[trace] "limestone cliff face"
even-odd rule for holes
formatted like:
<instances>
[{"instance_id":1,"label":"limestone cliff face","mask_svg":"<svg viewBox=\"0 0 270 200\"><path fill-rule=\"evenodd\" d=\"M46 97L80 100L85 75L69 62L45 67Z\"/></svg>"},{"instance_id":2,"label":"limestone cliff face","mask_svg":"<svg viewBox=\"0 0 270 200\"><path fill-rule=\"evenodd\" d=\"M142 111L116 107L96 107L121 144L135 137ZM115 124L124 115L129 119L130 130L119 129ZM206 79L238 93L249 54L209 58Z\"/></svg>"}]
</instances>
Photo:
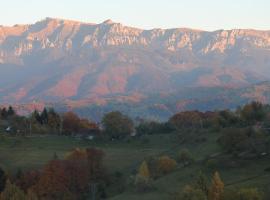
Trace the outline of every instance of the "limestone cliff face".
<instances>
[{"instance_id":1,"label":"limestone cliff face","mask_svg":"<svg viewBox=\"0 0 270 200\"><path fill-rule=\"evenodd\" d=\"M195 53L205 54L217 51L223 53L235 47L240 48L241 51L245 51L245 48L255 48L270 49L270 31L242 30L223 30L212 32L188 29L170 29L166 30L162 29L144 30L125 26L119 23L114 23L110 19L100 24L91 24L65 20L48 18L33 25L17 25L13 27L0 27L0 55L2 60L7 56L19 56L36 51L55 48L70 52L75 51L79 48L103 48L111 46L132 46L145 48L145 47L157 50L161 50L178 51L182 49L187 49Z\"/></svg>"},{"instance_id":2,"label":"limestone cliff face","mask_svg":"<svg viewBox=\"0 0 270 200\"><path fill-rule=\"evenodd\" d=\"M184 28L174 29L162 29L144 30L127 26L108 20L100 24L93 24L67 20L47 18L31 25L18 25L11 27L0 27L0 101L29 101L37 98L46 100L79 99L121 94L142 96L144 94L175 90L181 87L196 86L203 86L207 87L220 86L233 87L237 85L243 85L270 79L270 31L248 30L220 30L212 32Z\"/></svg>"}]
</instances>

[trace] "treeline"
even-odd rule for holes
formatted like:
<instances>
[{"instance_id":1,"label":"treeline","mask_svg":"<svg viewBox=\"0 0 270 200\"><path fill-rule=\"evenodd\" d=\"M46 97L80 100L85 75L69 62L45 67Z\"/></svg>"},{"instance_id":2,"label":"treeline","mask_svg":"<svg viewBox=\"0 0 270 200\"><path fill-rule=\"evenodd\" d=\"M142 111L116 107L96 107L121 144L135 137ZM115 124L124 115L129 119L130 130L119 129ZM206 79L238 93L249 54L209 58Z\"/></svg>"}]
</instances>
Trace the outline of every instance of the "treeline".
<instances>
[{"instance_id":1,"label":"treeline","mask_svg":"<svg viewBox=\"0 0 270 200\"><path fill-rule=\"evenodd\" d=\"M170 133L174 132L178 130L189 129L219 129L233 127L240 128L253 126L257 125L261 127L268 127L270 120L270 106L258 102L254 102L238 108L234 111L229 110L213 111L202 112L198 111L186 111L177 113L170 118L167 122L162 123L151 121L144 121L142 120L136 129L139 135L140 134Z\"/></svg>"},{"instance_id":2,"label":"treeline","mask_svg":"<svg viewBox=\"0 0 270 200\"><path fill-rule=\"evenodd\" d=\"M270 105L264 105L258 102L253 102L251 103L239 108L234 111L228 110L202 112L198 111L188 111L180 112L174 115L166 122L161 122L145 120L138 118L135 121L118 111L111 112L104 115L100 124L98 124L90 120L81 118L73 112L68 112L60 114L56 112L53 108L46 108L41 112L35 111L28 116L18 116L12 107L0 109L0 128L4 129L10 126L11 132L13 133L30 134L54 134L73 135L94 132L102 132L111 139L123 139L134 134L138 136L156 134L167 134L185 130L198 130L211 129L220 130L228 128L257 128L261 130L267 130L270 125Z\"/></svg>"},{"instance_id":3,"label":"treeline","mask_svg":"<svg viewBox=\"0 0 270 200\"><path fill-rule=\"evenodd\" d=\"M142 121L136 128L138 135L153 134L167 134L174 133L178 135L179 143L191 142L198 143L205 142L208 138L203 136L206 133L213 132L219 136L217 142L222 148L224 152L232 154L236 156L262 156L270 153L270 141L269 137L270 127L270 106L257 102L254 102L240 107L234 111L229 110L201 112L199 111L187 111L178 113L174 115L166 122L160 123L161 122Z\"/></svg>"},{"instance_id":4,"label":"treeline","mask_svg":"<svg viewBox=\"0 0 270 200\"><path fill-rule=\"evenodd\" d=\"M2 132L7 132L11 134L25 135L42 134L52 134L65 135L88 134L98 134L99 130L98 124L91 121L87 119L81 118L73 112L68 112L61 114L57 113L53 108L44 108L42 112L36 110L28 116L22 116L17 114L11 106L8 109L4 108L0 109L0 127L2 130Z\"/></svg>"}]
</instances>

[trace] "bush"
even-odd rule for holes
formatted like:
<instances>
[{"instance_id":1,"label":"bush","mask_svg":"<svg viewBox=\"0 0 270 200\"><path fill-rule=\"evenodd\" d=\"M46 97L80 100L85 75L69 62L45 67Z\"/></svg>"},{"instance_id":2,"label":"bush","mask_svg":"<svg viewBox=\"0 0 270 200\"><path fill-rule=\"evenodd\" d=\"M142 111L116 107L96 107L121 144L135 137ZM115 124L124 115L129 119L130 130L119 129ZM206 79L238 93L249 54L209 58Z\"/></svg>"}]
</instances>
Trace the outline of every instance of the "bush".
<instances>
[{"instance_id":1,"label":"bush","mask_svg":"<svg viewBox=\"0 0 270 200\"><path fill-rule=\"evenodd\" d=\"M250 188L246 189L241 189L238 193L237 195L239 200L262 200L263 198L262 199L262 194L255 188Z\"/></svg>"},{"instance_id":2,"label":"bush","mask_svg":"<svg viewBox=\"0 0 270 200\"><path fill-rule=\"evenodd\" d=\"M259 189L253 188L246 188L242 189L238 190L240 191L233 190L225 191L225 192L222 199L225 200L257 200L262 200L263 198L262 192L261 194L258 190Z\"/></svg>"},{"instance_id":3,"label":"bush","mask_svg":"<svg viewBox=\"0 0 270 200\"><path fill-rule=\"evenodd\" d=\"M182 165L187 166L193 163L194 161L194 159L192 155L188 149L184 149L182 150L178 153L177 161L179 161L177 162L184 164Z\"/></svg>"},{"instance_id":4,"label":"bush","mask_svg":"<svg viewBox=\"0 0 270 200\"><path fill-rule=\"evenodd\" d=\"M210 158L212 159L208 159L205 164L206 166L206 168L211 169L211 170L217 168L219 165L219 160L218 160L214 158Z\"/></svg>"},{"instance_id":5,"label":"bush","mask_svg":"<svg viewBox=\"0 0 270 200\"><path fill-rule=\"evenodd\" d=\"M158 171L162 174L167 174L171 172L175 169L177 164L176 161L168 156L163 156L159 158L158 163Z\"/></svg>"},{"instance_id":6,"label":"bush","mask_svg":"<svg viewBox=\"0 0 270 200\"><path fill-rule=\"evenodd\" d=\"M203 191L199 190L201 189L196 189L190 186L186 186L181 193L180 193L176 196L175 200L207 200L207 198Z\"/></svg>"}]
</instances>

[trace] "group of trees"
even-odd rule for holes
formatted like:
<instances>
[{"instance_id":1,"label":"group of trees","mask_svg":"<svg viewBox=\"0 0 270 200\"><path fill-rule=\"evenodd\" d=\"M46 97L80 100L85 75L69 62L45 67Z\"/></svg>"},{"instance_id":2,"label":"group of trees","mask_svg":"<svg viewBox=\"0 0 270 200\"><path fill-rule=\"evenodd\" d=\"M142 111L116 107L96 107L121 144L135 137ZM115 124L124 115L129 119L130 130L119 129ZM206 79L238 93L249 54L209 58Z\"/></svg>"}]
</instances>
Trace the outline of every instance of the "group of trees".
<instances>
[{"instance_id":1,"label":"group of trees","mask_svg":"<svg viewBox=\"0 0 270 200\"><path fill-rule=\"evenodd\" d=\"M97 199L106 197L105 187L108 182L107 173L103 164L104 152L98 149L90 148L88 149L75 149L63 160L55 158L47 163L42 170L38 171L23 172L17 173L16 177L7 179L7 176L0 171L0 185L1 189L0 200L34 200L41 199L45 200L58 199L60 200L87 199L91 196L95 196Z\"/></svg>"},{"instance_id":2,"label":"group of trees","mask_svg":"<svg viewBox=\"0 0 270 200\"><path fill-rule=\"evenodd\" d=\"M191 185L188 185L183 188L183 190L176 195L175 200L262 200L264 195L255 188L246 188L230 189L226 189L222 180L218 172L215 172L209 185L209 182L207 178L204 174L200 172L199 174Z\"/></svg>"},{"instance_id":3,"label":"group of trees","mask_svg":"<svg viewBox=\"0 0 270 200\"><path fill-rule=\"evenodd\" d=\"M221 131L221 136L218 140L218 142L226 152L233 154L240 154L244 152L249 153L253 153L259 155L263 153L268 152L269 148L269 144L268 135L265 131L248 127L249 128L227 128Z\"/></svg>"},{"instance_id":4,"label":"group of trees","mask_svg":"<svg viewBox=\"0 0 270 200\"><path fill-rule=\"evenodd\" d=\"M40 112L36 110L28 116L18 116L11 106L8 109L4 108L0 109L0 120L5 121L3 129L7 128L8 125L12 128L9 132L15 133L19 133L24 135L31 134L53 134L68 135L85 134L89 133L94 134L99 134L101 130L98 124L87 119L81 118L73 112L67 112L60 114L58 113L52 108L49 109L45 108ZM102 121L103 133L109 137L115 139L122 139L130 135L135 132L133 121L127 116L120 112L116 111L108 113L103 117Z\"/></svg>"},{"instance_id":5,"label":"group of trees","mask_svg":"<svg viewBox=\"0 0 270 200\"><path fill-rule=\"evenodd\" d=\"M264 105L259 102L252 102L247 104L242 107L240 107L234 111L229 110L211 111L203 112L195 110L196 111L185 111L177 113L170 118L167 122L145 121L142 120L136 128L138 135L149 134L154 134L171 133L179 131L177 130L190 129L195 129L195 130L212 128L219 129L234 127L238 128L256 125L257 124L265 124L269 123L270 119L270 105Z\"/></svg>"},{"instance_id":6,"label":"group of trees","mask_svg":"<svg viewBox=\"0 0 270 200\"><path fill-rule=\"evenodd\" d=\"M6 119L10 117L13 117L15 114L16 116L16 114L12 106L7 107L9 108L2 107L4 108L0 108L0 119Z\"/></svg>"},{"instance_id":7,"label":"group of trees","mask_svg":"<svg viewBox=\"0 0 270 200\"><path fill-rule=\"evenodd\" d=\"M156 157L151 157L146 160L143 161L139 167L135 179L135 183L136 189L140 192L144 192L150 189L151 189L152 185L151 186L152 181L160 177L170 173L175 170L177 166L177 162L172 158L166 155L162 155L164 156Z\"/></svg>"},{"instance_id":8,"label":"group of trees","mask_svg":"<svg viewBox=\"0 0 270 200\"><path fill-rule=\"evenodd\" d=\"M201 111L189 111L181 112L176 114L170 118L169 123L173 125L176 129L191 128L204 128L215 127L219 128L232 127L245 127L250 125L254 125L260 122L264 122L269 119L269 114L270 112L269 105L264 105L259 102L252 102L249 104L247 104L242 107L239 107L236 111L232 111L228 110L200 112Z\"/></svg>"},{"instance_id":9,"label":"group of trees","mask_svg":"<svg viewBox=\"0 0 270 200\"><path fill-rule=\"evenodd\" d=\"M62 135L62 134L67 135L85 134L88 133L97 133L99 132L99 128L97 124L87 119L81 118L76 114L72 112L68 112L64 113L61 116L60 114L56 112L51 107L48 111L45 107L42 112L34 111L30 117L31 122L33 127L37 127L36 128L35 132L38 132L39 127L45 127L45 133L50 131Z\"/></svg>"},{"instance_id":10,"label":"group of trees","mask_svg":"<svg viewBox=\"0 0 270 200\"><path fill-rule=\"evenodd\" d=\"M9 132L23 135L42 134L50 134L69 135L93 133L96 134L100 132L98 124L91 121L87 119L81 118L76 114L72 112L68 112L60 114L56 112L53 108L48 108L50 109L45 108L40 112L36 110L32 112L29 116L23 116L17 115L13 108L10 106L8 109L4 108L0 109L0 121L5 122L0 124L2 129L10 128Z\"/></svg>"}]
</instances>

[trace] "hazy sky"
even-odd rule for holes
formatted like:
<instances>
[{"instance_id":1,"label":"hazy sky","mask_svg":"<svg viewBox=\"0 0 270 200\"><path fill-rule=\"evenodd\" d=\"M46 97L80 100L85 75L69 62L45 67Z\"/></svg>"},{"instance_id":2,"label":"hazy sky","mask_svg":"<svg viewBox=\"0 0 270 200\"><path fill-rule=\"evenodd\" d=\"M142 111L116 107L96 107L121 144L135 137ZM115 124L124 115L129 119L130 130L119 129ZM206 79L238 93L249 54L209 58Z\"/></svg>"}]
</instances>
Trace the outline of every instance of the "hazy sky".
<instances>
[{"instance_id":1,"label":"hazy sky","mask_svg":"<svg viewBox=\"0 0 270 200\"><path fill-rule=\"evenodd\" d=\"M114 21L123 23L129 25L147 29L160 27L161 28L186 27L210 30L219 29L244 28L265 29L270 30L270 0L0 0L1 4L0 11L0 25L10 25L26 23L32 23L47 17L53 17L71 19L89 22L99 23L109 18Z\"/></svg>"}]
</instances>

